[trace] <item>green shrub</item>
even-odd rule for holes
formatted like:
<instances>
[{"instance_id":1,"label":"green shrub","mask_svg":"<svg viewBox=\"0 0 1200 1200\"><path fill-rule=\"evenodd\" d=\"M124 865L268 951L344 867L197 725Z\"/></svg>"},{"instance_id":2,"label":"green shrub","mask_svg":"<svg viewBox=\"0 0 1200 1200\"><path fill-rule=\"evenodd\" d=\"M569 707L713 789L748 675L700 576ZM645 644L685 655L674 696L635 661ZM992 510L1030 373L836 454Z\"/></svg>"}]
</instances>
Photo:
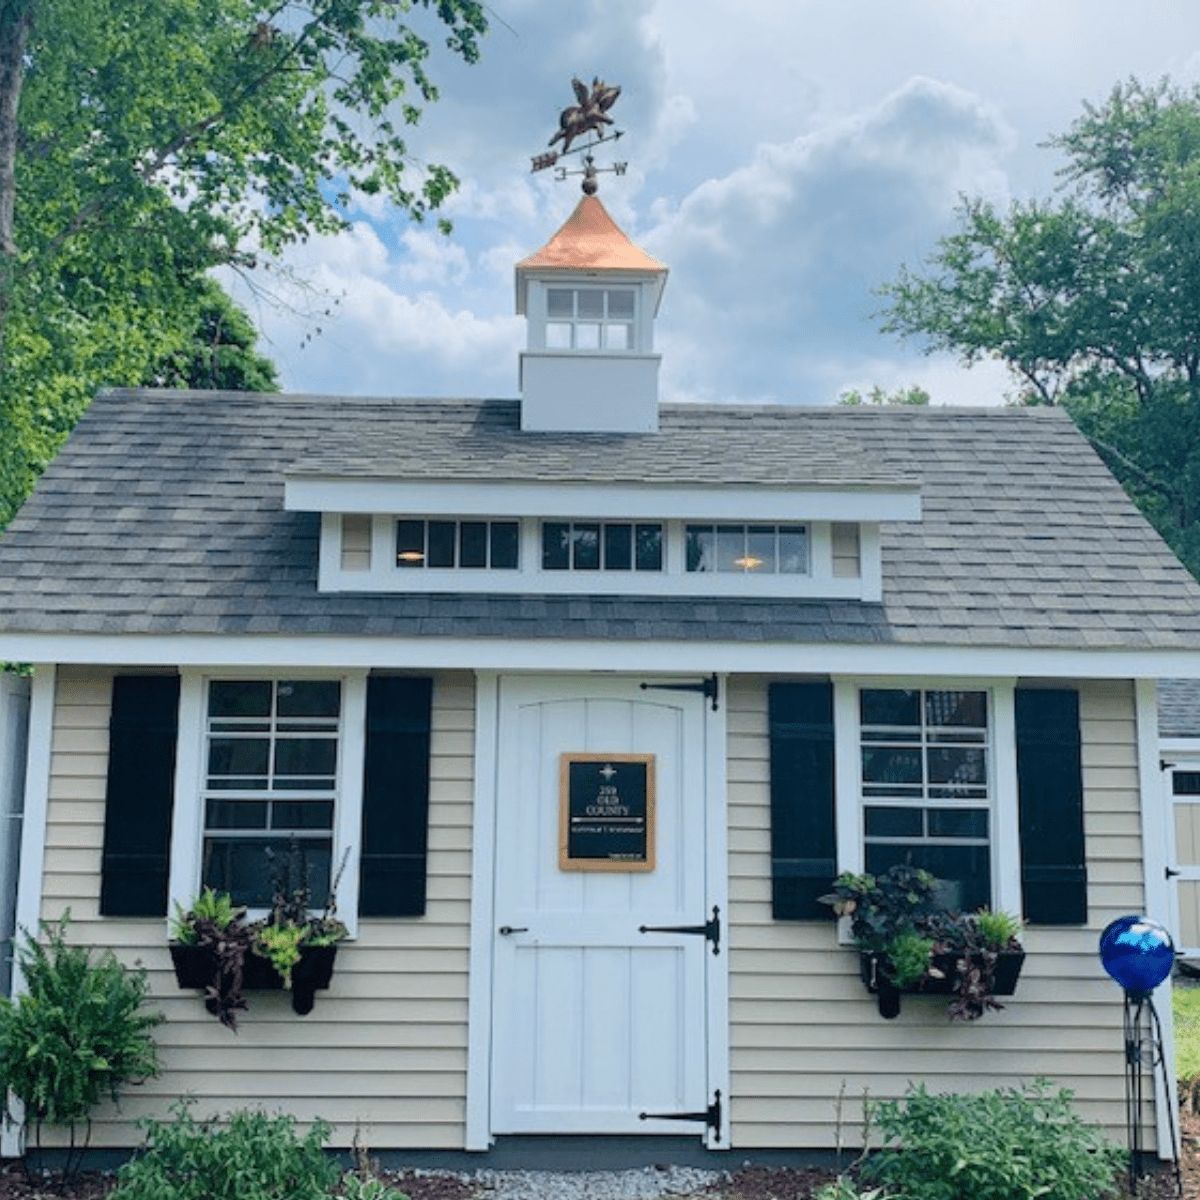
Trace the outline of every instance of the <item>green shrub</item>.
<instances>
[{"instance_id":1,"label":"green shrub","mask_svg":"<svg viewBox=\"0 0 1200 1200\"><path fill-rule=\"evenodd\" d=\"M42 925L44 945L26 934L17 954L26 989L13 1000L0 997L0 1078L24 1106L26 1119L38 1130L45 1124L73 1126L85 1120L94 1106L106 1095L115 1099L122 1085L158 1074L157 1051L149 1031L163 1020L161 1015L140 1012L148 987L145 971L127 969L108 951L94 961L88 948L67 946L65 939L69 913L59 921Z\"/></svg>"},{"instance_id":2,"label":"green shrub","mask_svg":"<svg viewBox=\"0 0 1200 1200\"><path fill-rule=\"evenodd\" d=\"M886 1200L886 1193L884 1188L874 1188L862 1190L847 1176L841 1174L837 1179L820 1187L814 1194L814 1200Z\"/></svg>"},{"instance_id":3,"label":"green shrub","mask_svg":"<svg viewBox=\"0 0 1200 1200\"><path fill-rule=\"evenodd\" d=\"M1108 1141L1097 1127L1086 1125L1071 1107L1072 1092L1052 1089L1048 1080L1041 1079L1023 1088L1003 1089L971 1095L930 1095L923 1085L911 1091L904 1101L881 1101L871 1105L871 1119L885 1138L885 1148L869 1157L860 1171L864 1178L896 1189L904 1196L930 1200L1098 1200L1115 1192L1114 1178L1125 1153Z\"/></svg>"},{"instance_id":4,"label":"green shrub","mask_svg":"<svg viewBox=\"0 0 1200 1200\"><path fill-rule=\"evenodd\" d=\"M340 1195L345 1200L409 1200L406 1194L391 1188L377 1178L351 1173L344 1178Z\"/></svg>"},{"instance_id":5,"label":"green shrub","mask_svg":"<svg viewBox=\"0 0 1200 1200\"><path fill-rule=\"evenodd\" d=\"M252 1111L235 1111L224 1125L213 1119L197 1122L184 1101L173 1106L174 1119L167 1122L143 1121L147 1145L118 1171L118 1185L109 1200L328 1200L340 1175L336 1164L322 1149L330 1134L330 1126L318 1121L301 1137L291 1117Z\"/></svg>"}]
</instances>

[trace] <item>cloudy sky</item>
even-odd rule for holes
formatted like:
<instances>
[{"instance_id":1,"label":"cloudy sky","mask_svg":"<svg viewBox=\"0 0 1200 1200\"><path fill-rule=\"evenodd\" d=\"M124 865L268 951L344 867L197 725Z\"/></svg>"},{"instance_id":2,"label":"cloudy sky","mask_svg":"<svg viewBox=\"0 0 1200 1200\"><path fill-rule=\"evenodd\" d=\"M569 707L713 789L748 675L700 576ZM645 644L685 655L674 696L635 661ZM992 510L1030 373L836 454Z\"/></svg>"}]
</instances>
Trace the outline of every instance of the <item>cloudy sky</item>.
<instances>
[{"instance_id":1,"label":"cloudy sky","mask_svg":"<svg viewBox=\"0 0 1200 1200\"><path fill-rule=\"evenodd\" d=\"M530 157L544 149L562 108L573 102L571 76L618 83L623 93L610 114L625 134L610 157L629 162L624 177L603 176L600 197L629 237L671 268L657 329L665 399L829 403L844 389L921 384L941 403L1002 403L1009 382L999 368L964 370L949 360L931 359L877 331L878 289L902 264L917 265L951 227L958 197L983 194L999 202L1052 192L1060 159L1041 144L1127 77L1200 82L1200 5L1194 0L515 0L487 0L493 26L476 67L434 59L443 98L429 110L410 143L417 156L448 164L464 183L447 210L456 227L451 237L397 220L383 206L356 209L351 233L307 243L288 260L296 286L261 280L273 303L241 290L288 390L371 395L514 396L524 322L513 315L513 264L548 240L579 200L578 180L529 173Z\"/></svg>"}]
</instances>

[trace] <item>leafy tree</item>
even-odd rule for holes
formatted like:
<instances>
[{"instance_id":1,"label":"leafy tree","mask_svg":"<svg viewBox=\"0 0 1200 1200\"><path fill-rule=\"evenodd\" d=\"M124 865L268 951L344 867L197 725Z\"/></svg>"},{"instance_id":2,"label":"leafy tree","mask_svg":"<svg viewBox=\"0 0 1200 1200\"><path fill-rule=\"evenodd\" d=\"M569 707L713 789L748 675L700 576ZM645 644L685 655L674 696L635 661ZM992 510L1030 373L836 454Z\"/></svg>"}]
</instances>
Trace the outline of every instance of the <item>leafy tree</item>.
<instances>
[{"instance_id":1,"label":"leafy tree","mask_svg":"<svg viewBox=\"0 0 1200 1200\"><path fill-rule=\"evenodd\" d=\"M838 404L845 406L928 406L931 399L930 394L918 385L911 385L888 393L882 386L873 385L865 395L856 389L848 389L839 394Z\"/></svg>"},{"instance_id":2,"label":"leafy tree","mask_svg":"<svg viewBox=\"0 0 1200 1200\"><path fill-rule=\"evenodd\" d=\"M435 210L458 182L448 169L414 160L404 139L437 92L429 72L433 42L444 39L452 54L474 62L486 23L477 0L167 0L0 0L0 426L0 525L8 518L98 386L152 381L163 364L189 354L214 293L199 281L215 265L253 266L312 234L343 230L354 195L378 195L418 221Z\"/></svg>"},{"instance_id":3,"label":"leafy tree","mask_svg":"<svg viewBox=\"0 0 1200 1200\"><path fill-rule=\"evenodd\" d=\"M967 199L960 208L958 230L942 240L922 271L903 270L883 291L890 301L882 327L899 335L921 337L929 351L952 351L969 364L987 357L1001 360L1013 371L1026 402L1064 405L1132 496L1193 573L1200 576L1200 87L1180 88L1165 80L1149 86L1132 79L1117 86L1102 106L1088 106L1068 131L1047 143L1064 154L1063 187L1054 199L1015 203L1004 213L982 199Z\"/></svg>"},{"instance_id":4,"label":"leafy tree","mask_svg":"<svg viewBox=\"0 0 1200 1200\"><path fill-rule=\"evenodd\" d=\"M152 363L144 383L155 386L215 390L274 392L278 390L278 377L274 363L256 351L257 332L246 313L208 276L196 283L197 314L191 340Z\"/></svg>"}]
</instances>

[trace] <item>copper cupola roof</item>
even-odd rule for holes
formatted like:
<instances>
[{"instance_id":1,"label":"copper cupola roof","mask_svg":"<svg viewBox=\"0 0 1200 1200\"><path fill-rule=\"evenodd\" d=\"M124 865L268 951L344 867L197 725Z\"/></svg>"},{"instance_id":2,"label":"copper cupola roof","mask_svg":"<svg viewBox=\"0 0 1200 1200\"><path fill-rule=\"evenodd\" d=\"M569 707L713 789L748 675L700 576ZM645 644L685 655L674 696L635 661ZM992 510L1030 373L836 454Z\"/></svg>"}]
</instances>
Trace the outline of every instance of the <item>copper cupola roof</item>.
<instances>
[{"instance_id":1,"label":"copper cupola roof","mask_svg":"<svg viewBox=\"0 0 1200 1200\"><path fill-rule=\"evenodd\" d=\"M595 195L585 195L565 223L541 249L516 264L517 313L525 314L526 280L528 273L559 272L581 273L600 272L632 272L665 276L668 268L634 244L617 225Z\"/></svg>"}]
</instances>

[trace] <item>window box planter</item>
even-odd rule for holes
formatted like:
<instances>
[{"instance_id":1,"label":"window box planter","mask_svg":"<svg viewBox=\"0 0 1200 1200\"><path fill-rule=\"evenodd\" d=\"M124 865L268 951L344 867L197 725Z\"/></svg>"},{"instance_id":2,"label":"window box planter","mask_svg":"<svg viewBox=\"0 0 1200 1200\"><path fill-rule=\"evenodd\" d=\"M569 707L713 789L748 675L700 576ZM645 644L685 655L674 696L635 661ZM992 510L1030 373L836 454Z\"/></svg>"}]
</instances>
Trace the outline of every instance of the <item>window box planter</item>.
<instances>
[{"instance_id":1,"label":"window box planter","mask_svg":"<svg viewBox=\"0 0 1200 1200\"><path fill-rule=\"evenodd\" d=\"M860 975L869 992L877 997L880 1016L890 1020L900 1013L900 995L905 994L950 995L958 989L958 962L962 956L954 953L936 953L931 960L933 970L911 985L897 987L890 977L890 963L886 955L878 952L860 951ZM1008 996L1014 995L1025 957L1024 950L1004 950L997 953L993 980L989 990L989 995ZM976 966L983 966L983 955L976 952L968 956Z\"/></svg>"},{"instance_id":2,"label":"window box planter","mask_svg":"<svg viewBox=\"0 0 1200 1200\"><path fill-rule=\"evenodd\" d=\"M292 1009L299 1015L307 1015L314 1007L316 991L330 987L337 948L335 944L301 948L300 959L292 969ZM172 941L169 946L178 986L207 991L214 983L218 968L212 947L202 945L186 945ZM271 962L258 954L250 953L244 960L242 991L283 990L285 981ZM215 1015L219 1009L215 998L207 998L206 1003L209 1012Z\"/></svg>"}]
</instances>

